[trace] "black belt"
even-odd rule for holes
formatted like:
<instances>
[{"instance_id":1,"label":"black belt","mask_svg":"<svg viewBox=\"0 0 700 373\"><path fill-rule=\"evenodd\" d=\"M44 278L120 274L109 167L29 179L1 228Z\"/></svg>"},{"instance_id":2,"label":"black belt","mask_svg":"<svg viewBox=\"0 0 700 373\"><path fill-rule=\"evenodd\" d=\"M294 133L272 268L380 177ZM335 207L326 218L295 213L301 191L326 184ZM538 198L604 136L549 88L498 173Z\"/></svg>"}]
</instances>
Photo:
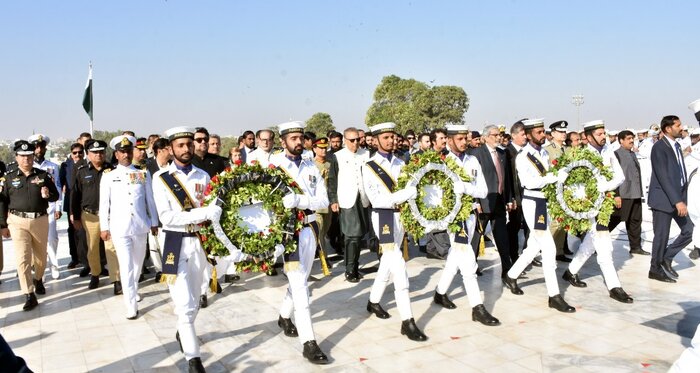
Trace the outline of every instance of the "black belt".
<instances>
[{"instance_id":1,"label":"black belt","mask_svg":"<svg viewBox=\"0 0 700 373\"><path fill-rule=\"evenodd\" d=\"M22 218L33 219L35 219L43 216L48 214L44 211L45 212L24 212L13 210L8 211L12 214Z\"/></svg>"},{"instance_id":2,"label":"black belt","mask_svg":"<svg viewBox=\"0 0 700 373\"><path fill-rule=\"evenodd\" d=\"M166 233L170 232L175 233L181 236L182 237L198 237L198 236L197 232L189 232L171 231L164 230L162 231Z\"/></svg>"},{"instance_id":3,"label":"black belt","mask_svg":"<svg viewBox=\"0 0 700 373\"><path fill-rule=\"evenodd\" d=\"M525 189L523 190L536 191L542 191L542 188L539 188L535 189Z\"/></svg>"},{"instance_id":4,"label":"black belt","mask_svg":"<svg viewBox=\"0 0 700 373\"><path fill-rule=\"evenodd\" d=\"M99 215L99 210L95 210L88 208L83 208L83 211L94 215Z\"/></svg>"},{"instance_id":5,"label":"black belt","mask_svg":"<svg viewBox=\"0 0 700 373\"><path fill-rule=\"evenodd\" d=\"M388 210L395 212L399 212L401 211L397 208L372 208L373 211Z\"/></svg>"}]
</instances>

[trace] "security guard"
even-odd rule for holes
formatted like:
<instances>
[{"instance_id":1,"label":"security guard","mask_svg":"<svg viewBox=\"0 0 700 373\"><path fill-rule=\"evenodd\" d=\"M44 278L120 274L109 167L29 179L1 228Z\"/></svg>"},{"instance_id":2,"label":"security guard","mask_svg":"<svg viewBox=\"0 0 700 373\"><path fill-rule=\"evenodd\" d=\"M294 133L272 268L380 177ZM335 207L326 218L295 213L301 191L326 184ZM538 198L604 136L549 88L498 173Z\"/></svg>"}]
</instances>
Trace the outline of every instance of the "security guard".
<instances>
[{"instance_id":1,"label":"security guard","mask_svg":"<svg viewBox=\"0 0 700 373\"><path fill-rule=\"evenodd\" d=\"M108 145L103 140L90 140L85 143L88 154L88 162L78 167L76 171L74 186L70 200L75 230L85 229L88 251L87 255L91 276L88 289L96 289L99 285L99 278L102 268L100 257L100 245L101 233L99 217L100 183L103 174L110 172L114 167L110 164L105 162L105 149ZM114 284L114 295L122 294L121 285L119 281L119 265L115 250L110 240L104 242L110 282Z\"/></svg>"},{"instance_id":2,"label":"security guard","mask_svg":"<svg viewBox=\"0 0 700 373\"><path fill-rule=\"evenodd\" d=\"M450 246L446 260L445 266L437 286L434 296L434 303L448 309L455 309L456 305L451 301L446 294L458 269L461 273L466 291L472 311L472 319L485 325L492 326L500 324L499 320L492 316L485 308L482 301L476 273L478 267L474 253L469 243L473 235L476 221L476 217L473 213L466 221L460 222L461 231L455 233L449 232ZM455 183L453 188L456 195L467 194L475 198L485 198L488 192L488 188L481 167L477 158L466 153L468 145L469 128L465 125L450 125L446 127L450 152L447 156L452 159L472 178L472 182Z\"/></svg>"},{"instance_id":3,"label":"security guard","mask_svg":"<svg viewBox=\"0 0 700 373\"><path fill-rule=\"evenodd\" d=\"M112 171L103 175L100 184L100 192L99 211L101 238L105 241L111 241L116 251L120 268L120 276L126 309L126 318L132 320L137 318L138 314L137 300L138 296L137 289L138 281L146 251L147 236L149 231L155 236L158 232L158 219L152 192L151 177L147 170L139 170L132 164L133 144L137 141L133 137L122 135L112 139L109 146L115 150L118 166Z\"/></svg>"},{"instance_id":4,"label":"security guard","mask_svg":"<svg viewBox=\"0 0 700 373\"><path fill-rule=\"evenodd\" d=\"M524 188L522 204L524 218L530 230L527 247L522 254L503 278L503 282L513 294L520 295L524 294L517 284L517 278L541 250L542 266L546 286L549 297L548 306L559 311L570 313L575 312L575 308L567 304L560 293L556 275L556 248L549 229L547 213L547 202L541 188L558 180L556 176L548 172L550 162L548 153L543 147L545 139L543 119L523 120L525 132L529 142L522 150L516 159L516 167L521 184Z\"/></svg>"},{"instance_id":5,"label":"security guard","mask_svg":"<svg viewBox=\"0 0 700 373\"><path fill-rule=\"evenodd\" d=\"M303 356L313 363L318 364L325 364L329 362L327 356L322 352L315 339L310 314L307 280L312 267L319 238L319 227L316 221L315 211L329 206L325 182L313 160L302 157L305 126L304 122L294 121L281 124L278 127L284 152L272 156L270 160L271 164L284 170L299 186L301 194L289 194L283 198L284 207L288 209L295 208L305 213L303 229L298 233L298 247L297 252L284 255L284 269L289 282L289 286L282 304L278 321L278 326L284 330L285 336L299 336L299 341L303 343ZM291 320L291 313L294 312L296 327Z\"/></svg>"},{"instance_id":6,"label":"security guard","mask_svg":"<svg viewBox=\"0 0 700 373\"><path fill-rule=\"evenodd\" d=\"M16 154L17 169L7 173L0 181L0 229L3 238L13 237L17 270L21 289L27 298L23 308L26 312L36 307L38 303L35 293L41 295L45 294L45 288L43 284L43 276L46 264L47 252L48 222L47 210L49 203L57 201L59 197L59 193L51 177L44 171L33 167L34 159L34 145L21 139L14 144L14 150ZM32 277L32 265L35 271Z\"/></svg>"},{"instance_id":7,"label":"security guard","mask_svg":"<svg viewBox=\"0 0 700 373\"><path fill-rule=\"evenodd\" d=\"M409 295L409 284L405 261L400 248L404 237L404 232L396 206L417 196L416 187L408 187L394 192L397 179L405 163L392 154L395 148L395 124L390 122L375 125L370 128L377 145L377 151L363 167L363 186L366 194L372 206L371 221L374 231L378 237L381 257L379 267L371 291L366 310L383 319L390 318L389 314L381 307L380 302L390 277L393 276L395 300L402 321L401 334L415 341L426 341L427 337L416 325L412 313Z\"/></svg>"},{"instance_id":8,"label":"security guard","mask_svg":"<svg viewBox=\"0 0 700 373\"><path fill-rule=\"evenodd\" d=\"M61 217L60 196L59 201L50 203L47 212L49 224L49 229L47 245L48 259L51 271L51 275L53 279L58 279L60 275L57 256L58 242L58 234L55 221ZM29 137L27 141L35 145L34 156L34 167L46 171L54 180L57 190L61 191L59 172L59 166L45 158L47 146L50 142L49 138L41 134L36 134Z\"/></svg>"},{"instance_id":9,"label":"security guard","mask_svg":"<svg viewBox=\"0 0 700 373\"><path fill-rule=\"evenodd\" d=\"M633 299L622 288L612 259L613 246L607 226L597 224L595 218L591 218L591 229L587 232L568 269L562 277L576 287L586 287L586 283L579 279L578 273L583 265L593 253L597 253L597 261L601 269L605 283L608 288L610 297L622 303L632 303ZM613 173L612 179L608 180L601 176L596 179L598 192L604 193L615 189L625 181L624 173L614 152L606 143L605 125L601 119L582 124L588 141L587 149L600 155L603 160L603 165L609 167ZM564 180L569 176L565 171L561 170L558 177Z\"/></svg>"},{"instance_id":10,"label":"security guard","mask_svg":"<svg viewBox=\"0 0 700 373\"><path fill-rule=\"evenodd\" d=\"M153 194L159 217L165 237L163 247L163 273L160 281L168 283L169 292L175 306L175 313L178 317L176 338L189 364L189 372L204 372L197 338L194 325L198 310L203 278L207 262L202 246L197 234L199 228L198 224L208 220L219 219L222 209L215 205L200 208L200 199L198 195L210 181L209 175L203 170L192 165L194 153L194 129L186 127L175 127L165 132L165 137L169 139L174 160L169 166L153 175Z\"/></svg>"},{"instance_id":11,"label":"security guard","mask_svg":"<svg viewBox=\"0 0 700 373\"><path fill-rule=\"evenodd\" d=\"M542 147L548 152L550 162L560 157L566 149L564 143L565 141L568 122L561 120L550 124L549 128L551 132L551 141ZM564 254L572 254L568 251L567 242L567 233L565 229L559 225L557 221L554 220L550 222L550 231L552 234L557 252L556 253L556 260L567 263L572 261Z\"/></svg>"}]
</instances>

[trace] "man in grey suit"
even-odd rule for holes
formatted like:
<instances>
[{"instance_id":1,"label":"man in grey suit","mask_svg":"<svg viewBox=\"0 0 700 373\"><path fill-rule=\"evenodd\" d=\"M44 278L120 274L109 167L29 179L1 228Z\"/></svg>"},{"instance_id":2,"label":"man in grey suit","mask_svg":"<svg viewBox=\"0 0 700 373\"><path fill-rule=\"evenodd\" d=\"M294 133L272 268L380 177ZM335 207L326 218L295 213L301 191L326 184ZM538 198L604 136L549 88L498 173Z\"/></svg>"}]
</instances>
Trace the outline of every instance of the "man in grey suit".
<instances>
[{"instance_id":1,"label":"man in grey suit","mask_svg":"<svg viewBox=\"0 0 700 373\"><path fill-rule=\"evenodd\" d=\"M620 147L614 152L624 173L625 180L615 192L615 205L616 209L613 214L608 225L608 229L611 233L619 223L624 220L629 242L630 254L649 255L649 253L643 250L641 246L642 202L642 188L640 166L636 156L632 150L635 136L630 130L623 130L617 136Z\"/></svg>"},{"instance_id":2,"label":"man in grey suit","mask_svg":"<svg viewBox=\"0 0 700 373\"><path fill-rule=\"evenodd\" d=\"M672 283L676 282L678 274L672 267L672 259L692 240L693 224L689 218L686 204L687 200L687 187L688 177L679 140L682 129L681 120L676 116L670 115L664 117L661 122L661 130L664 136L653 145L650 157L652 166L648 205L652 211L654 236L652 250L651 266L648 277L655 280ZM672 243L667 246L672 218L682 230L680 234Z\"/></svg>"}]
</instances>

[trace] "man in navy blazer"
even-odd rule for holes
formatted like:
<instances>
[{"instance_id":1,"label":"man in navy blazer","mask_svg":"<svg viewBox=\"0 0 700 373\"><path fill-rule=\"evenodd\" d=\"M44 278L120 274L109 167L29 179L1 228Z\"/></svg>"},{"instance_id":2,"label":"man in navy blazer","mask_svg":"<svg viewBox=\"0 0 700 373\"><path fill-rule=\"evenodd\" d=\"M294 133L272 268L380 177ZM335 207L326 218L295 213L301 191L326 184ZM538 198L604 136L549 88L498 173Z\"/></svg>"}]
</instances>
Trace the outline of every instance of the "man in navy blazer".
<instances>
[{"instance_id":1,"label":"man in navy blazer","mask_svg":"<svg viewBox=\"0 0 700 373\"><path fill-rule=\"evenodd\" d=\"M672 283L676 282L678 274L672 267L672 259L692 240L693 224L689 218L686 204L688 175L686 170L681 147L678 142L682 129L681 122L677 116L671 115L664 117L661 122L661 130L664 137L652 146L651 157L652 172L649 188L648 205L653 213L653 225L654 235L650 270L648 277L655 280ZM667 245L672 218L682 230L680 234L672 243Z\"/></svg>"}]
</instances>

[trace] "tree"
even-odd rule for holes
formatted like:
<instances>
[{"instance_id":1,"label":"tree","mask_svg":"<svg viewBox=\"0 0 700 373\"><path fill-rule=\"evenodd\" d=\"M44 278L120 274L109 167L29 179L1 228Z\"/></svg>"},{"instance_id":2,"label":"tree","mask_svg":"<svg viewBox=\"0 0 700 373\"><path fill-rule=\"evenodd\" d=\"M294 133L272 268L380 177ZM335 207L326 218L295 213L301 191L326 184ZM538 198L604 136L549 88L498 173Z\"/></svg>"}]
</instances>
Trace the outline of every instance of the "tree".
<instances>
[{"instance_id":1,"label":"tree","mask_svg":"<svg viewBox=\"0 0 700 373\"><path fill-rule=\"evenodd\" d=\"M464 124L464 116L469 106L469 99L463 88L455 86L432 86L414 79L403 79L394 75L390 75L383 78L374 93L374 101L368 110L366 116L366 122L368 126L384 122L396 122L398 132L403 133L410 129L418 133L432 128L443 127L447 124Z\"/></svg>"},{"instance_id":2,"label":"tree","mask_svg":"<svg viewBox=\"0 0 700 373\"><path fill-rule=\"evenodd\" d=\"M306 131L315 133L319 137L325 137L329 131L335 130L335 126L333 125L333 121L330 115L326 113L319 112L312 115L306 122Z\"/></svg>"}]
</instances>

